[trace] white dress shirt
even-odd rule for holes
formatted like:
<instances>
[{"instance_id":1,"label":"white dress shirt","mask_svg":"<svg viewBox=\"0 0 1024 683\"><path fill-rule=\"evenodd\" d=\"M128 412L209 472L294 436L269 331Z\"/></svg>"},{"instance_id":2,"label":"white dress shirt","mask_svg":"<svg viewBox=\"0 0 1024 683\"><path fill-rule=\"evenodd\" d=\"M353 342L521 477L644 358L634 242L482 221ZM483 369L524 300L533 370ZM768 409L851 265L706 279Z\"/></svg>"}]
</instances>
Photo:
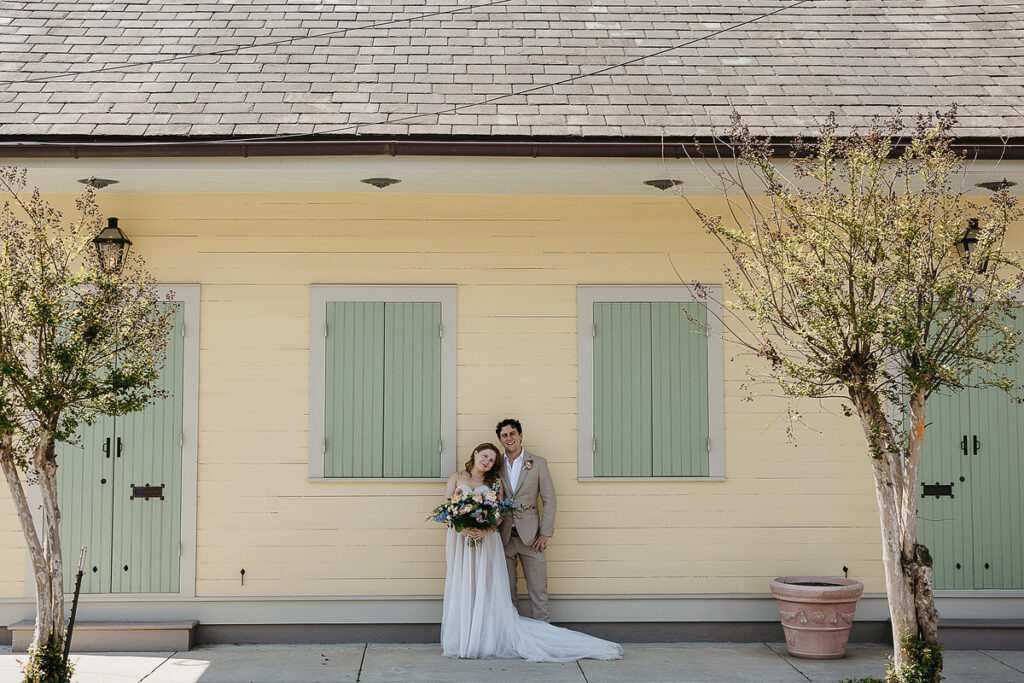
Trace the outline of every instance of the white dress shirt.
<instances>
[{"instance_id":1,"label":"white dress shirt","mask_svg":"<svg viewBox=\"0 0 1024 683\"><path fill-rule=\"evenodd\" d=\"M513 461L506 456L505 462L506 472L512 490L506 493L508 496L512 496L517 488L519 479L521 475L525 453L522 450L517 458Z\"/></svg>"},{"instance_id":2,"label":"white dress shirt","mask_svg":"<svg viewBox=\"0 0 1024 683\"><path fill-rule=\"evenodd\" d=\"M522 471L523 463L525 459L525 450L521 450L519 455L514 461L509 459L506 453L505 462L506 473L510 486L511 490L505 493L507 498L511 498L516 490ZM515 528L515 521L513 517L512 522L512 527Z\"/></svg>"}]
</instances>

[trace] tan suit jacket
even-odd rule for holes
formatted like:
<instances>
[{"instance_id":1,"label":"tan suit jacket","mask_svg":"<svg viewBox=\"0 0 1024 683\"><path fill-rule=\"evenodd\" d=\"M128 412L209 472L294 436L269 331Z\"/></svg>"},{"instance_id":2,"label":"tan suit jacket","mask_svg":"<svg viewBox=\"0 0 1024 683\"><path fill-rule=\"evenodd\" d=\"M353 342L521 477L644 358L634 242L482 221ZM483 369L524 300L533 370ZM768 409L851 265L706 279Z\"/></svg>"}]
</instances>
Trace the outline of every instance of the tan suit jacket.
<instances>
[{"instance_id":1,"label":"tan suit jacket","mask_svg":"<svg viewBox=\"0 0 1024 683\"><path fill-rule=\"evenodd\" d=\"M500 476L505 497L517 499L519 508L532 508L520 509L514 521L520 538L527 544L531 544L539 533L549 537L553 536L556 507L556 498L555 491L546 460L524 450L519 457L523 459L523 467L516 490L512 492L505 465L501 469ZM503 544L508 544L511 538L512 522L507 518L499 528ZM542 510L538 509L539 503L543 504Z\"/></svg>"}]
</instances>

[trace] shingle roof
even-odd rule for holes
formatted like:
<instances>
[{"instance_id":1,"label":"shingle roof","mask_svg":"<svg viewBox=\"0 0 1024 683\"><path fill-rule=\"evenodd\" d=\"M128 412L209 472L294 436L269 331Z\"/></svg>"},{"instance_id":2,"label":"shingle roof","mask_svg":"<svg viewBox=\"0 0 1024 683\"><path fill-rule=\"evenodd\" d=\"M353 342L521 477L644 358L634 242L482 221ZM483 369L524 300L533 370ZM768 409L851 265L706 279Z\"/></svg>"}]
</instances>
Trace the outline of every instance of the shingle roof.
<instances>
[{"instance_id":1,"label":"shingle roof","mask_svg":"<svg viewBox=\"0 0 1024 683\"><path fill-rule=\"evenodd\" d=\"M961 136L1024 136L1024 9L1021 2L962 0L814 0L747 25L631 65L519 96L512 93L616 64L695 39L793 3L774 0L507 0L479 8L483 0L274 0L56 2L5 0L0 7L0 136L255 136L304 133L485 136L694 136L724 127L734 106L758 132L789 136L814 131L823 114L836 110L842 124L860 124L901 104L909 114L960 105ZM442 115L435 112L504 95L500 100ZM56 73L109 69L56 79Z\"/></svg>"}]
</instances>

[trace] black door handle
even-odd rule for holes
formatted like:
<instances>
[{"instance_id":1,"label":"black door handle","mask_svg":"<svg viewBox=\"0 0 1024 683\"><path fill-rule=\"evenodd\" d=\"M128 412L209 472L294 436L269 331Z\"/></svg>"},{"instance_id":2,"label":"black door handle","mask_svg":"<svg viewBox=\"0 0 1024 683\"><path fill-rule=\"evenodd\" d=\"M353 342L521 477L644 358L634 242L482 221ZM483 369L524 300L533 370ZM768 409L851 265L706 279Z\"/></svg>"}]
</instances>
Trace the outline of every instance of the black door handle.
<instances>
[{"instance_id":1,"label":"black door handle","mask_svg":"<svg viewBox=\"0 0 1024 683\"><path fill-rule=\"evenodd\" d=\"M110 438L108 437L104 440L104 444L102 448L106 458L110 458Z\"/></svg>"},{"instance_id":2,"label":"black door handle","mask_svg":"<svg viewBox=\"0 0 1024 683\"><path fill-rule=\"evenodd\" d=\"M116 458L120 458L122 454L122 441L121 437L116 437Z\"/></svg>"},{"instance_id":3,"label":"black door handle","mask_svg":"<svg viewBox=\"0 0 1024 683\"><path fill-rule=\"evenodd\" d=\"M977 455L980 449L980 442L977 435L973 435L973 455Z\"/></svg>"},{"instance_id":4,"label":"black door handle","mask_svg":"<svg viewBox=\"0 0 1024 683\"><path fill-rule=\"evenodd\" d=\"M961 442L961 448L964 456L968 456L968 439L967 435L964 435Z\"/></svg>"}]
</instances>

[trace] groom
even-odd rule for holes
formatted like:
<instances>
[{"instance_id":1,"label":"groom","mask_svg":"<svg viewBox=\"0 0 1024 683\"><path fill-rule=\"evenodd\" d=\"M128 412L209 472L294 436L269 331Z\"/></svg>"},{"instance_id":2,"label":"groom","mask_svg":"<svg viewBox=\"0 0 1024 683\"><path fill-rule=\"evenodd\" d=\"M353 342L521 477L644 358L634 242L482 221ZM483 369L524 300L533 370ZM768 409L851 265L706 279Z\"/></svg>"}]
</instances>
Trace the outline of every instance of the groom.
<instances>
[{"instance_id":1,"label":"groom","mask_svg":"<svg viewBox=\"0 0 1024 683\"><path fill-rule=\"evenodd\" d=\"M528 509L520 510L517 517L507 519L499 526L503 543L513 603L516 603L517 575L517 559L521 562L531 604L531 615L535 619L550 623L548 605L546 563L544 552L552 535L556 508L556 496L546 460L525 451L522 446L522 425L517 419L505 419L497 424L496 433L505 451L505 463L500 475L505 496L517 499L519 505ZM542 516L538 517L538 497L543 505Z\"/></svg>"}]
</instances>

